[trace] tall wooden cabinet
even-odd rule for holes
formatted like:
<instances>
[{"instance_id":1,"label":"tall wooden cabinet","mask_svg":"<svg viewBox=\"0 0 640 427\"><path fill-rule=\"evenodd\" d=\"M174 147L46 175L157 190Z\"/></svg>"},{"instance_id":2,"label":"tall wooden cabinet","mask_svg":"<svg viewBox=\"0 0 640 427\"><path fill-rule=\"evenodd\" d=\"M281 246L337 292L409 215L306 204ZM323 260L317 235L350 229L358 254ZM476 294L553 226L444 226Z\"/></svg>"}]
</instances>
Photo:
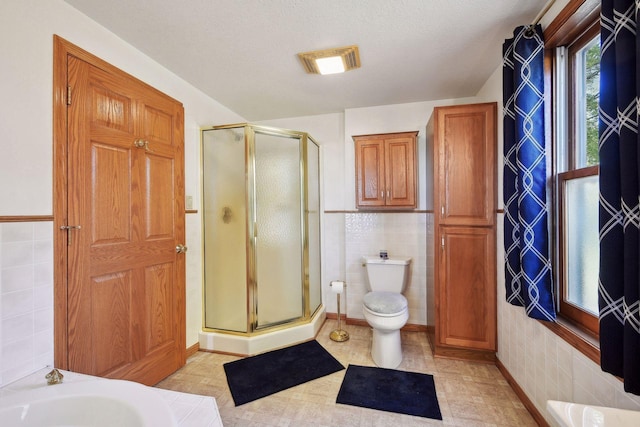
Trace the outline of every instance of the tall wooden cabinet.
<instances>
[{"instance_id":1,"label":"tall wooden cabinet","mask_svg":"<svg viewBox=\"0 0 640 427\"><path fill-rule=\"evenodd\" d=\"M416 207L416 146L417 132L403 132L397 133L353 136L355 147L356 189L356 208L393 209L410 209Z\"/></svg>"},{"instance_id":2,"label":"tall wooden cabinet","mask_svg":"<svg viewBox=\"0 0 640 427\"><path fill-rule=\"evenodd\" d=\"M428 310L435 310L434 325L430 325L434 355L485 360L495 360L497 327L496 316L496 137L496 103L436 107L427 129L427 138L433 149L434 173L434 298L428 302Z\"/></svg>"}]
</instances>

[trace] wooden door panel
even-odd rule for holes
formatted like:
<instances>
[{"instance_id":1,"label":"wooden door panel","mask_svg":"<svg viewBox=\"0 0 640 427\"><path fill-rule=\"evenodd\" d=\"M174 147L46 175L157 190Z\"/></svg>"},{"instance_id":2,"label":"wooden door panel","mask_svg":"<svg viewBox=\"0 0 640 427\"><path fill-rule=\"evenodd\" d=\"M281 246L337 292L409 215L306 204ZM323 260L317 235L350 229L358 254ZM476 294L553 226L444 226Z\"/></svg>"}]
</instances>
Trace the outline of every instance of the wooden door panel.
<instances>
[{"instance_id":1,"label":"wooden door panel","mask_svg":"<svg viewBox=\"0 0 640 427\"><path fill-rule=\"evenodd\" d=\"M392 141L387 145L388 173L387 180L391 195L391 199L398 198L403 199L407 199L407 173L408 161L407 146L404 142L399 144Z\"/></svg>"},{"instance_id":2,"label":"wooden door panel","mask_svg":"<svg viewBox=\"0 0 640 427\"><path fill-rule=\"evenodd\" d=\"M399 138L385 141L385 152L387 168L386 180L389 191L387 199L387 205L396 206L408 206L415 205L415 144L412 138Z\"/></svg>"},{"instance_id":3,"label":"wooden door panel","mask_svg":"<svg viewBox=\"0 0 640 427\"><path fill-rule=\"evenodd\" d=\"M133 132L133 122L132 113L133 103L131 98L123 95L117 91L106 86L100 85L97 81L89 87L91 92L89 95L92 103L90 110L92 114L91 120L91 124L96 127L105 127L118 130L129 133ZM101 82L104 84L108 82Z\"/></svg>"},{"instance_id":4,"label":"wooden door panel","mask_svg":"<svg viewBox=\"0 0 640 427\"><path fill-rule=\"evenodd\" d=\"M436 158L436 169L440 183L437 191L436 210L440 224L453 225L494 226L495 220L495 202L496 198L495 177L496 172L495 159L495 104L478 104L477 105L436 108L435 135L439 142L439 148Z\"/></svg>"},{"instance_id":5,"label":"wooden door panel","mask_svg":"<svg viewBox=\"0 0 640 427\"><path fill-rule=\"evenodd\" d=\"M91 303L92 313L91 322L93 330L93 346L94 371L96 375L105 376L131 362L130 345L131 339L129 325L131 321L131 306L130 302L131 288L131 271L122 271L92 278L91 289L92 294Z\"/></svg>"},{"instance_id":6,"label":"wooden door panel","mask_svg":"<svg viewBox=\"0 0 640 427\"><path fill-rule=\"evenodd\" d=\"M130 171L132 161L130 148L124 148L105 144L93 143L91 153L91 164L93 172L91 176L92 199L91 204L91 246L127 242L131 241L131 203L132 193L131 189L132 177Z\"/></svg>"},{"instance_id":7,"label":"wooden door panel","mask_svg":"<svg viewBox=\"0 0 640 427\"><path fill-rule=\"evenodd\" d=\"M442 315L439 327L441 332L440 337L440 344L485 350L495 350L496 323L495 314L496 307L495 272L495 231L490 228L441 227L441 235L444 240L443 255L440 259L441 265L439 269L441 288L439 295L439 309Z\"/></svg>"},{"instance_id":8,"label":"wooden door panel","mask_svg":"<svg viewBox=\"0 0 640 427\"><path fill-rule=\"evenodd\" d=\"M384 206L384 197L383 192L385 188L384 175L384 146L382 141L356 141L356 162L361 165L355 167L359 174L357 177L358 189L359 193L358 198L358 204L364 206Z\"/></svg>"},{"instance_id":9,"label":"wooden door panel","mask_svg":"<svg viewBox=\"0 0 640 427\"><path fill-rule=\"evenodd\" d=\"M174 144L174 139L173 137L175 124L173 118L174 116L172 111L168 112L146 105L144 107L144 128L142 134L153 144L162 144L170 146Z\"/></svg>"},{"instance_id":10,"label":"wooden door panel","mask_svg":"<svg viewBox=\"0 0 640 427\"><path fill-rule=\"evenodd\" d=\"M143 268L147 265L153 265L164 262L175 262L176 254L174 239L159 240L141 241L123 244L97 246L90 249L89 254L93 263L87 268L92 276L104 275L111 271L117 271L125 262L132 268Z\"/></svg>"},{"instance_id":11,"label":"wooden door panel","mask_svg":"<svg viewBox=\"0 0 640 427\"><path fill-rule=\"evenodd\" d=\"M146 307L145 326L147 331L146 336L146 344L145 353L148 354L167 344L173 345L174 335L174 311L171 288L174 272L172 263L164 263L145 268L145 294L147 301Z\"/></svg>"},{"instance_id":12,"label":"wooden door panel","mask_svg":"<svg viewBox=\"0 0 640 427\"><path fill-rule=\"evenodd\" d=\"M485 218L486 204L485 196L487 192L486 180L480 179L486 175L487 160L483 142L485 131L484 116L476 114L448 115L445 120L445 150L444 167L446 171L444 186L445 220L454 221L454 220L467 221Z\"/></svg>"},{"instance_id":13,"label":"wooden door panel","mask_svg":"<svg viewBox=\"0 0 640 427\"><path fill-rule=\"evenodd\" d=\"M174 238L174 229L175 225L174 214L174 202L175 198L174 191L175 175L173 159L149 153L145 153L145 183L144 187L145 213L145 222L146 226L145 235L145 239L150 240L159 239Z\"/></svg>"}]
</instances>

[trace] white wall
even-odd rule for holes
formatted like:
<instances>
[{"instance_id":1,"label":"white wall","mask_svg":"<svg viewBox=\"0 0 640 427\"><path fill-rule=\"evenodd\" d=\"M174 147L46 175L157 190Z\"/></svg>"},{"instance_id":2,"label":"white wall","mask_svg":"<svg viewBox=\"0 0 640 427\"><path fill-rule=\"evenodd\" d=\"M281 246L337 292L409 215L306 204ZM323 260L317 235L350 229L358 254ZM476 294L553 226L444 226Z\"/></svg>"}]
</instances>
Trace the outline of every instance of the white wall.
<instances>
[{"instance_id":1,"label":"white wall","mask_svg":"<svg viewBox=\"0 0 640 427\"><path fill-rule=\"evenodd\" d=\"M125 42L60 0L3 0L0 4L0 55L3 59L0 84L3 102L0 106L0 202L0 215L52 215L52 113L53 35L58 35L142 80L182 102L185 110L185 172L186 194L193 196L195 209L199 207L199 128L217 123L243 122L243 118L208 97ZM3 237L0 248L0 385L51 363L53 350L52 329L42 325L41 319L52 316L53 304L51 296L53 253L51 222L44 223L3 224L0 231ZM187 345L196 344L202 321L200 214L187 215L187 296ZM25 273L24 280L16 277L18 269Z\"/></svg>"}]
</instances>

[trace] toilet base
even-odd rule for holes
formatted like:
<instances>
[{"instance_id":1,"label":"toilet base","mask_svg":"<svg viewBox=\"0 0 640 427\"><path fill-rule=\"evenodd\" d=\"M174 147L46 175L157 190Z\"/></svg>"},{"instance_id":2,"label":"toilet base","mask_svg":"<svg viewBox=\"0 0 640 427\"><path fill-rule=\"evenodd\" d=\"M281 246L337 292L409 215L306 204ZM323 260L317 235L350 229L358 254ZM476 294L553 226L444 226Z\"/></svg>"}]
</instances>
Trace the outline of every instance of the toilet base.
<instances>
[{"instance_id":1,"label":"toilet base","mask_svg":"<svg viewBox=\"0 0 640 427\"><path fill-rule=\"evenodd\" d=\"M373 328L373 334L371 351L371 355L374 362L378 367L390 369L394 369L399 366L402 360L402 354L400 330L386 331Z\"/></svg>"}]
</instances>

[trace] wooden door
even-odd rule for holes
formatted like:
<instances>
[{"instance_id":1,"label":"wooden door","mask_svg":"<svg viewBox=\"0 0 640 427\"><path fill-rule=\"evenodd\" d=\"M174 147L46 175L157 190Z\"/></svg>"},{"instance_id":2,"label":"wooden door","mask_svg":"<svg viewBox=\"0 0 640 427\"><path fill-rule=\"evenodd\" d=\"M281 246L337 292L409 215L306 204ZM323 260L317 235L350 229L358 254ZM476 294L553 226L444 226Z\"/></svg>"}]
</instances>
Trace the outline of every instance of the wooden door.
<instances>
[{"instance_id":1,"label":"wooden door","mask_svg":"<svg viewBox=\"0 0 640 427\"><path fill-rule=\"evenodd\" d=\"M415 174L415 165L416 161L415 154L415 133L403 134L391 138L385 139L385 156L386 172L387 194L386 205L397 207L416 207Z\"/></svg>"},{"instance_id":2,"label":"wooden door","mask_svg":"<svg viewBox=\"0 0 640 427\"><path fill-rule=\"evenodd\" d=\"M372 139L368 138L354 137L355 143L356 165L356 201L357 207L383 207L385 204L385 172L384 149L384 141L381 139Z\"/></svg>"},{"instance_id":3,"label":"wooden door","mask_svg":"<svg viewBox=\"0 0 640 427\"><path fill-rule=\"evenodd\" d=\"M495 247L496 243L494 229L485 227L440 227L441 251L438 280L440 289L438 294L437 317L439 321L436 326L437 342L444 345L474 349L495 351L496 333L496 303L495 270L496 266Z\"/></svg>"},{"instance_id":4,"label":"wooden door","mask_svg":"<svg viewBox=\"0 0 640 427\"><path fill-rule=\"evenodd\" d=\"M434 135L439 145L435 167L439 174L438 179L439 183L435 193L436 198L434 206L441 225L461 225L492 226L495 222L495 196L496 168L495 151L496 131L495 127L496 103L488 103L447 107L437 107L434 111L435 118Z\"/></svg>"},{"instance_id":5,"label":"wooden door","mask_svg":"<svg viewBox=\"0 0 640 427\"><path fill-rule=\"evenodd\" d=\"M68 230L66 322L66 368L72 371L113 378L127 379L153 385L185 364L185 253L177 253L177 246L184 244L183 109L181 104L121 71L103 65L99 60L91 61L67 54L68 84L71 96L68 107L67 225L82 227Z\"/></svg>"}]
</instances>

